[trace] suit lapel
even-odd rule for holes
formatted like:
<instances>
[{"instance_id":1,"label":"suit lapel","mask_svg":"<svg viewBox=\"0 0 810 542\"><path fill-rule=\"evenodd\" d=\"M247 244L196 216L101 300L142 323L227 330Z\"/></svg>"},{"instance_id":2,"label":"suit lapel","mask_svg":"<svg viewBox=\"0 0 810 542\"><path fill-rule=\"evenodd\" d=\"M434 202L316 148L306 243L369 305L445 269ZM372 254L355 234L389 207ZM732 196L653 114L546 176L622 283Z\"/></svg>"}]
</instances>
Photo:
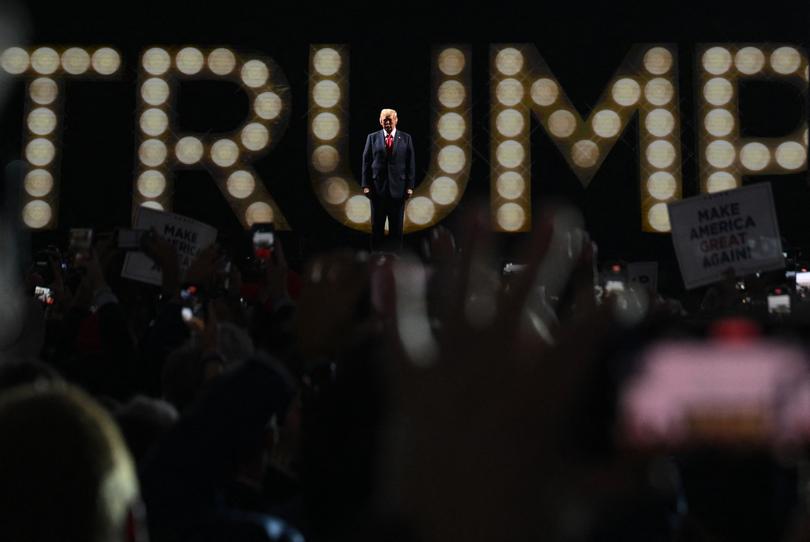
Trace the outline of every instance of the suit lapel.
<instances>
[{"instance_id":1,"label":"suit lapel","mask_svg":"<svg viewBox=\"0 0 810 542\"><path fill-rule=\"evenodd\" d=\"M401 137L399 130L397 130L392 142L392 150L391 152L392 156L395 154L398 146L398 142L400 141Z\"/></svg>"}]
</instances>

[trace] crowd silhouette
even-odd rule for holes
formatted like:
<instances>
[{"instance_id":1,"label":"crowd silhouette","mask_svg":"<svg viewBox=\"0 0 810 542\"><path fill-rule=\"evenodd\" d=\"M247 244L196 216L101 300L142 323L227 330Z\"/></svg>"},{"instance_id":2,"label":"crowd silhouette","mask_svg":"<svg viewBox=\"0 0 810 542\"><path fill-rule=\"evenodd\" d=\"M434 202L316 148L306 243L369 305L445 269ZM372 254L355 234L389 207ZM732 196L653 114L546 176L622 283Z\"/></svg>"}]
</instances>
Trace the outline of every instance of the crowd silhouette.
<instances>
[{"instance_id":1,"label":"crowd silhouette","mask_svg":"<svg viewBox=\"0 0 810 542\"><path fill-rule=\"evenodd\" d=\"M296 541L389 540L413 541L572 540L807 540L805 437L775 444L767 422L739 431L739 416L761 416L768 404L707 426L706 417L692 419L688 436L676 445L654 435L643 443L625 431L627 384L643 370L646 348L668 341L708 346L780 344L804 355L805 319L803 291L789 284L793 313L767 311L768 286L784 280L784 271L728 279L701 291L703 302L693 308L629 281L608 293L595 246L576 211L562 205L537 210L533 232L506 272L484 208L471 207L455 232L439 225L427 234L420 251L385 253L345 250L311 255L300 269L289 265L280 239L267 259L237 260L231 246L208 246L183 272L173 245L155 232L146 232L139 247L162 269L160 288L120 278L124 254L113 233L97 232L92 247L53 246L34 252L31 262L4 265L0 393L0 529L6 540Z\"/></svg>"}]
</instances>

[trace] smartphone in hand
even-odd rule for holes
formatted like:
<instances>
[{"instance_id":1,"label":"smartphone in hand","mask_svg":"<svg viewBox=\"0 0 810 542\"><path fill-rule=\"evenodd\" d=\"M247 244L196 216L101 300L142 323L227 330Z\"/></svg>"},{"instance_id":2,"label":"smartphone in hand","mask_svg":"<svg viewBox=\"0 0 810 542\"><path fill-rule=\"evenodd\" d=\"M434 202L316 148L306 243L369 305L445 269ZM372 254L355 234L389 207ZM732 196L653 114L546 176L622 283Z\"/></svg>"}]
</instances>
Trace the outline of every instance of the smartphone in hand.
<instances>
[{"instance_id":1,"label":"smartphone in hand","mask_svg":"<svg viewBox=\"0 0 810 542\"><path fill-rule=\"evenodd\" d=\"M188 322L194 319L204 321L205 317L205 305L201 289L196 284L188 284L180 289L180 296L182 304L181 314L184 321Z\"/></svg>"},{"instance_id":2,"label":"smartphone in hand","mask_svg":"<svg viewBox=\"0 0 810 542\"><path fill-rule=\"evenodd\" d=\"M254 223L250 231L251 239L254 255L261 268L266 268L272 259L275 247L275 231L273 223Z\"/></svg>"},{"instance_id":3,"label":"smartphone in hand","mask_svg":"<svg viewBox=\"0 0 810 542\"><path fill-rule=\"evenodd\" d=\"M771 289L767 296L767 301L768 313L772 315L783 316L788 316L791 312L791 297L787 287L780 286Z\"/></svg>"},{"instance_id":4,"label":"smartphone in hand","mask_svg":"<svg viewBox=\"0 0 810 542\"><path fill-rule=\"evenodd\" d=\"M34 293L35 297L39 300L43 307L47 307L53 305L55 301L52 290L47 287L36 286L34 289Z\"/></svg>"},{"instance_id":5,"label":"smartphone in hand","mask_svg":"<svg viewBox=\"0 0 810 542\"><path fill-rule=\"evenodd\" d=\"M795 285L797 294L804 299L810 295L810 270L809 272L805 266L796 271L794 276L795 280Z\"/></svg>"},{"instance_id":6,"label":"smartphone in hand","mask_svg":"<svg viewBox=\"0 0 810 542\"><path fill-rule=\"evenodd\" d=\"M89 258L89 254L92 247L93 239L93 230L89 228L70 228L69 237L68 251L71 256L74 266L81 267L85 261Z\"/></svg>"}]
</instances>

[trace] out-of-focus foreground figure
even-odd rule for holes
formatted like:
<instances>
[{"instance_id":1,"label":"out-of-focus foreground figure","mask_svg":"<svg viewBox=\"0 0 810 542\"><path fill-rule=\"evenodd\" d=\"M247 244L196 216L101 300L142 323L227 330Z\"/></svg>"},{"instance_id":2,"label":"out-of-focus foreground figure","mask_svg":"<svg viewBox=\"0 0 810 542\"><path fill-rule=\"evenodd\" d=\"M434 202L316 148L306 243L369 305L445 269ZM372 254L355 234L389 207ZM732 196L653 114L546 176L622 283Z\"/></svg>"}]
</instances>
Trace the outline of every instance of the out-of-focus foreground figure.
<instances>
[{"instance_id":1,"label":"out-of-focus foreground figure","mask_svg":"<svg viewBox=\"0 0 810 542\"><path fill-rule=\"evenodd\" d=\"M144 541L138 515L138 484L132 460L119 431L110 417L98 404L78 389L60 383L40 384L21 386L5 393L0 400L0 478L0 539L12 541L63 542L93 542Z\"/></svg>"}]
</instances>

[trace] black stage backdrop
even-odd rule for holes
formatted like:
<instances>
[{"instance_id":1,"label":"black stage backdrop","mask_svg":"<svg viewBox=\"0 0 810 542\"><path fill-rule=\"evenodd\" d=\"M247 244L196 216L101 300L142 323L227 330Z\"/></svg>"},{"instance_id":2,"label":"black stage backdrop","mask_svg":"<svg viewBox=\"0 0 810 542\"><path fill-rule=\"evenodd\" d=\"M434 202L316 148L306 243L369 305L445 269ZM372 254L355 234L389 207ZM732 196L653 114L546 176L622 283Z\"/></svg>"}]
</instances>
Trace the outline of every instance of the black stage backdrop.
<instances>
[{"instance_id":1,"label":"black stage backdrop","mask_svg":"<svg viewBox=\"0 0 810 542\"><path fill-rule=\"evenodd\" d=\"M350 150L353 170L358 176L365 135L376 128L379 108L390 105L399 111L400 128L413 134L417 156L417 178L421 180L430 160L430 53L432 44L469 43L472 47L472 128L474 156L468 190L447 222L451 227L467 204L489 198L489 44L534 42L580 113L586 116L633 43L676 43L679 51L684 198L698 193L696 146L698 124L695 109L695 45L704 42L789 42L805 48L810 20L802 3L698 7L650 2L626 7L614 4L594 8L585 2L554 7L538 2L529 7L500 1L480 8L464 3L437 6L432 10L409 10L402 1L344 8L316 3L294 9L277 3L228 2L182 5L109 4L94 9L72 5L54 7L43 2L28 5L28 45L110 45L122 51L122 74L116 82L66 82L62 140L60 221L58 231L34 233L35 245L63 237L69 227L92 226L99 230L128 225L137 155L136 101L139 54L150 46L227 46L272 57L282 68L292 88L292 112L287 130L277 147L253 164L288 218L293 230L283 236L297 260L316 250L342 246L366 247L366 235L339 224L322 209L311 189L306 151L309 47L311 43L347 43L351 48L350 103ZM672 271L675 260L669 236L641 232L637 123L634 119L585 190L543 130L535 130L532 141L534 202L563 198L581 207L601 257L659 261ZM201 81L183 83L174 103L180 130L215 132L231 130L243 122L249 107L247 95L234 84ZM778 136L789 132L806 112L805 98L785 84L749 84L741 88L740 103L742 136ZM230 237L242 235L240 225L206 171L176 171L174 210L212 224ZM783 236L792 245L810 243L810 191L805 173L744 178L744 182L772 181ZM2 159L7 162L20 156L23 127L23 81L17 82L2 112ZM508 249L523 236L505 234L499 236ZM408 235L407 243L414 247L422 234Z\"/></svg>"}]
</instances>

